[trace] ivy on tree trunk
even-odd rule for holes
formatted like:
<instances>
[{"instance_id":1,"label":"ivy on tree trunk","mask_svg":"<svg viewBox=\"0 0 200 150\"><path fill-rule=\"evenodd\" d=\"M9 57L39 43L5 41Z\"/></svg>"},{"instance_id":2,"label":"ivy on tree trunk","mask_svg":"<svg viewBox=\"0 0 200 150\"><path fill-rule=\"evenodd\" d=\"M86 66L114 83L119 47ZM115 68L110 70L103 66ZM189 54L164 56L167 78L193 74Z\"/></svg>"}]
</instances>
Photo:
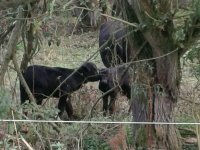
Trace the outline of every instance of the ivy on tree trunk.
<instances>
[{"instance_id":1,"label":"ivy on tree trunk","mask_svg":"<svg viewBox=\"0 0 200 150\"><path fill-rule=\"evenodd\" d=\"M153 3L152 1L141 0L139 1L133 0L128 3L124 3L125 6L130 8L131 12L124 11L124 15L130 21L138 23L142 28L132 36L130 42L134 42L133 46L137 46L135 42L137 35L141 34L140 38L141 42L145 40L149 43L146 46L147 51L145 53L145 47L138 58L143 60L146 56L156 58L156 59L147 62L142 65L135 65L138 67L139 77L135 82L132 88L136 89L138 90L132 90L133 110L133 121L167 122L173 122L173 118L172 113L177 100L179 88L180 74L180 60L179 49L176 44L173 38L174 31L174 27L172 19L171 8L171 2L166 0L160 1L153 1L157 3ZM134 141L136 146L140 146L148 148L165 149L171 150L172 149L181 149L180 143L176 129L174 125L134 125L134 132L135 137ZM148 67L150 69L143 69ZM131 53L134 55L134 52ZM139 44L140 42L136 43Z\"/></svg>"}]
</instances>

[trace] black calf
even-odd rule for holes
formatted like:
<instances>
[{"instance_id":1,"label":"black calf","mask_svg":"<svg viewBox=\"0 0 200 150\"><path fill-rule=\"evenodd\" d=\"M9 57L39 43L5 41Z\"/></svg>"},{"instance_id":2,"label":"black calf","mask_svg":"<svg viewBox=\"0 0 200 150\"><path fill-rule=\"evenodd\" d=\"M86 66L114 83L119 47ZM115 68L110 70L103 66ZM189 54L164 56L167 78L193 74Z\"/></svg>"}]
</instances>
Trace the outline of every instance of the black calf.
<instances>
[{"instance_id":1,"label":"black calf","mask_svg":"<svg viewBox=\"0 0 200 150\"><path fill-rule=\"evenodd\" d=\"M103 108L104 116L106 116L108 109L111 115L112 114L113 114L115 106L115 101L117 94L119 91L121 89L124 95L125 94L129 100L131 96L131 94L130 75L128 71L127 72L125 67L111 67L113 68L108 68L100 69L100 76L99 89L104 93L105 93L112 89L114 90L111 91L103 97ZM110 102L108 105L108 99L110 96ZM115 86L119 86L115 88L116 89L113 89Z\"/></svg>"},{"instance_id":2,"label":"black calf","mask_svg":"<svg viewBox=\"0 0 200 150\"><path fill-rule=\"evenodd\" d=\"M65 109L67 113L69 118L73 118L73 109L70 100L67 100L68 96L73 92L79 89L83 84L88 82L97 81L98 79L94 76L98 74L96 65L90 62L85 62L74 74L75 69L72 69L56 67L41 66L37 65L29 66L23 74L24 77L29 87L35 98L38 105L42 105L42 100L48 97L49 96L59 98L58 107L59 111L60 110L59 114L60 118ZM24 88L20 82L20 86L21 102L22 104L27 100L29 99L27 94ZM69 78L60 86L61 87L52 94L54 95L51 95L54 90L59 86L61 82L62 82L67 78Z\"/></svg>"}]
</instances>

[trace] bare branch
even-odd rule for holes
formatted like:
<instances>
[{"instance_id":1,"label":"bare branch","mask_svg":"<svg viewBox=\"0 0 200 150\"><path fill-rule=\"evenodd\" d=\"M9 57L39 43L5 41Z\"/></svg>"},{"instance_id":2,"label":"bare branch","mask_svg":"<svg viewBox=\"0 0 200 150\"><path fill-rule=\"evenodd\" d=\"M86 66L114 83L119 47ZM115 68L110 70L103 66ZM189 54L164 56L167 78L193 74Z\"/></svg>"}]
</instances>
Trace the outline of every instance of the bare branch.
<instances>
[{"instance_id":1,"label":"bare branch","mask_svg":"<svg viewBox=\"0 0 200 150\"><path fill-rule=\"evenodd\" d=\"M7 30L0 34L0 45L4 43L6 37L13 29L15 25L13 24L11 25L7 28Z\"/></svg>"},{"instance_id":2,"label":"bare branch","mask_svg":"<svg viewBox=\"0 0 200 150\"><path fill-rule=\"evenodd\" d=\"M8 0L10 1L6 0L0 0L0 10L9 8L14 7L16 7L20 5L27 4L33 2L37 2L40 0Z\"/></svg>"},{"instance_id":3,"label":"bare branch","mask_svg":"<svg viewBox=\"0 0 200 150\"><path fill-rule=\"evenodd\" d=\"M11 59L13 53L15 53L16 46L18 41L18 39L20 35L21 23L22 25L23 20L17 20L14 28L9 39L7 47L7 52L4 59L3 64L1 67L0 76L0 87L3 83L3 81L5 74L6 71L9 63ZM22 18L23 16L23 12L22 8L19 8L19 12L17 18Z\"/></svg>"},{"instance_id":4,"label":"bare branch","mask_svg":"<svg viewBox=\"0 0 200 150\"><path fill-rule=\"evenodd\" d=\"M22 142L26 145L29 150L34 150L28 142L24 139L22 135L20 135L21 137Z\"/></svg>"},{"instance_id":5,"label":"bare branch","mask_svg":"<svg viewBox=\"0 0 200 150\"><path fill-rule=\"evenodd\" d=\"M20 70L20 68L17 62L16 55L14 52L13 56L12 60L13 58L13 63L18 75L22 85L25 89L25 91L26 91L31 102L35 102L35 100L26 82Z\"/></svg>"}]
</instances>

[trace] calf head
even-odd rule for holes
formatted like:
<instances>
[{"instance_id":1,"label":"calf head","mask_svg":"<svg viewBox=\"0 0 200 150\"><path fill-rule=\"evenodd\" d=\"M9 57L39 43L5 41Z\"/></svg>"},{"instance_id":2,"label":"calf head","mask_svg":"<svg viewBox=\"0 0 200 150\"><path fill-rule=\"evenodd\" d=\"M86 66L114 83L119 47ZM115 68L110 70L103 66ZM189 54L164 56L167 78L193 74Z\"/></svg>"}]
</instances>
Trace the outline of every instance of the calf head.
<instances>
[{"instance_id":1,"label":"calf head","mask_svg":"<svg viewBox=\"0 0 200 150\"><path fill-rule=\"evenodd\" d=\"M78 70L78 72L82 74L86 79L85 82L91 82L98 81L99 79L99 75L97 67L95 64L90 62L87 62L83 64Z\"/></svg>"}]
</instances>

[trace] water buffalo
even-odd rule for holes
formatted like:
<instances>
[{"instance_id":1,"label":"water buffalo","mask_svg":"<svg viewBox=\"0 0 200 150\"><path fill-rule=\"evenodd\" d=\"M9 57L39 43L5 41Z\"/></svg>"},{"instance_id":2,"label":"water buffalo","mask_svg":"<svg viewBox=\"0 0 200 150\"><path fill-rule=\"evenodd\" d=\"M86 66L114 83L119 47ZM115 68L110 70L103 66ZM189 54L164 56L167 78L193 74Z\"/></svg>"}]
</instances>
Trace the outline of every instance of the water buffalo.
<instances>
[{"instance_id":1,"label":"water buffalo","mask_svg":"<svg viewBox=\"0 0 200 150\"><path fill-rule=\"evenodd\" d=\"M99 35L99 41L100 53L103 64L107 67L115 66L115 65L130 61L130 47L128 43L128 41L126 37L127 33L125 28L124 27L123 23L122 23L118 21L109 21L111 22L107 22L101 25Z\"/></svg>"},{"instance_id":2,"label":"water buffalo","mask_svg":"<svg viewBox=\"0 0 200 150\"><path fill-rule=\"evenodd\" d=\"M105 95L103 97L103 113L105 117L109 109L110 114L113 114L115 106L115 101L117 94L121 89L124 95L125 94L129 100L131 96L131 95L130 74L126 67L122 66L116 66L118 67L113 67L100 69L99 73L100 77L99 88ZM108 99L110 96L110 101L108 105ZM106 94L104 93L109 92Z\"/></svg>"},{"instance_id":3,"label":"water buffalo","mask_svg":"<svg viewBox=\"0 0 200 150\"><path fill-rule=\"evenodd\" d=\"M65 109L67 113L69 118L73 118L73 109L70 100L67 100L68 96L73 92L79 89L84 83L96 81L99 80L95 77L98 73L98 71L96 65L90 62L86 62L80 67L76 70L77 69L72 69L57 67L52 67L36 65L30 66L24 71L23 75L29 87L35 98L38 105L41 105L43 100L44 99L50 96L53 97L59 98L58 107L59 111L60 110L59 114L60 118ZM27 100L29 99L27 94L24 88L20 82L20 90L21 102L22 104ZM68 78L53 94L51 93L67 78Z\"/></svg>"}]
</instances>

